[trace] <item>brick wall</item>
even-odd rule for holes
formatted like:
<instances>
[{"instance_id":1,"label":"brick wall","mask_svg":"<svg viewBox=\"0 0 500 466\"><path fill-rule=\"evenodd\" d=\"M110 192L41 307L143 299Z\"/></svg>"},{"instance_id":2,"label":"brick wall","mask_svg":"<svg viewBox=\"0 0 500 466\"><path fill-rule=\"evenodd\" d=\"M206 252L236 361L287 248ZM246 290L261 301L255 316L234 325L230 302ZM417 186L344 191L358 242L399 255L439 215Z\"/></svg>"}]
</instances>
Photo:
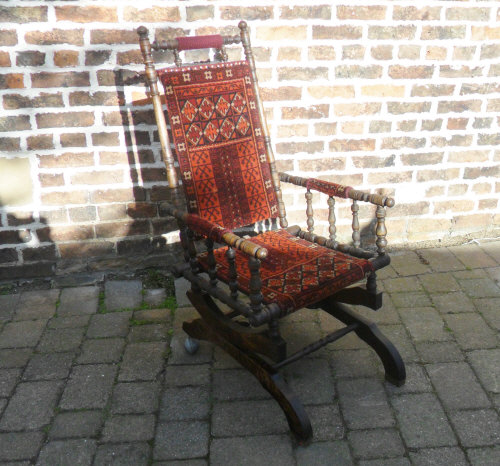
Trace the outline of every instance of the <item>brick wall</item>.
<instances>
[{"instance_id":1,"label":"brick wall","mask_svg":"<svg viewBox=\"0 0 500 466\"><path fill-rule=\"evenodd\" d=\"M151 39L217 32L235 34L239 18L248 20L265 106L279 168L299 175L310 175L396 196L397 205L388 216L389 244L415 244L427 241L458 241L466 237L496 236L499 230L500 162L500 84L500 8L497 1L426 1L418 2L398 1L253 1L254 7L240 7L236 1L51 1L0 1L0 204L0 279L57 273L158 263L158 256L170 254L175 240L174 223L161 212L168 194L151 107L144 103L145 91L143 85L123 86L123 80L142 68L135 30L142 23L152 30ZM304 201L300 191L284 187L290 223L304 223ZM344 236L349 228L350 206L338 202L339 233ZM326 224L325 197L315 197L318 231L324 232ZM366 231L373 218L373 210L361 208L362 228ZM191 58L204 58L200 52L191 52ZM161 56L171 62L169 53Z\"/></svg>"}]
</instances>

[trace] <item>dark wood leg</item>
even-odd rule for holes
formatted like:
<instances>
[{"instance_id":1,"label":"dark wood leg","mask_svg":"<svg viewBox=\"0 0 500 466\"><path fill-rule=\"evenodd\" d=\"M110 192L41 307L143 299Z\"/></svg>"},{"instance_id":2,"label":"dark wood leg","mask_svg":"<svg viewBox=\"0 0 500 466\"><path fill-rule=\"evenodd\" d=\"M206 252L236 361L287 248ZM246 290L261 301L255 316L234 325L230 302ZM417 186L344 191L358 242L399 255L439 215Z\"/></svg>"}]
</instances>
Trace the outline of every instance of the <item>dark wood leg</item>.
<instances>
[{"instance_id":1,"label":"dark wood leg","mask_svg":"<svg viewBox=\"0 0 500 466\"><path fill-rule=\"evenodd\" d=\"M222 348L258 379L261 384L275 399L283 410L291 430L300 442L307 442L312 436L312 428L308 417L302 405L296 396L287 385L276 370L256 354L242 349L238 344L241 340L241 329L231 328L231 322L225 321L222 313L214 312L213 305L209 296L188 291L187 296L203 318L183 323L183 330L190 336L197 339L210 341Z\"/></svg>"},{"instance_id":2,"label":"dark wood leg","mask_svg":"<svg viewBox=\"0 0 500 466\"><path fill-rule=\"evenodd\" d=\"M357 323L358 325L355 331L360 338L373 348L381 360L385 370L385 379L396 386L402 386L405 382L406 376L405 365L396 347L380 331L375 323L354 312L346 306L337 302L330 298L322 302L321 306L323 310L347 325Z\"/></svg>"}]
</instances>

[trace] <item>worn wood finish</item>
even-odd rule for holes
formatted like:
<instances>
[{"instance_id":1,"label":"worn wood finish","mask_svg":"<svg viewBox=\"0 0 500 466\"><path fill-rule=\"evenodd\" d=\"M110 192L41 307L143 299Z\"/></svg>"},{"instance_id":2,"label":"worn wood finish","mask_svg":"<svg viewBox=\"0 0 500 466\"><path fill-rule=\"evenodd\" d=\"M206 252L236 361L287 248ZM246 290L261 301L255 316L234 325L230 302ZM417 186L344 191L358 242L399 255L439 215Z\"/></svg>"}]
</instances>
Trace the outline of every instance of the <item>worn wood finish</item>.
<instances>
[{"instance_id":1,"label":"worn wood finish","mask_svg":"<svg viewBox=\"0 0 500 466\"><path fill-rule=\"evenodd\" d=\"M386 214L385 210L382 206L378 206L376 212L376 217L377 221L376 230L376 235L377 237L376 244L379 255L384 255L386 251L385 250L387 243L386 237L387 231L385 224L385 218Z\"/></svg>"},{"instance_id":2,"label":"worn wood finish","mask_svg":"<svg viewBox=\"0 0 500 466\"><path fill-rule=\"evenodd\" d=\"M335 203L335 199L333 196L329 196L327 201L329 210L328 220L329 224L329 239L335 242L336 238L336 226Z\"/></svg>"},{"instance_id":3,"label":"worn wood finish","mask_svg":"<svg viewBox=\"0 0 500 466\"><path fill-rule=\"evenodd\" d=\"M261 310L262 301L263 297L261 291L262 286L262 282L260 274L260 260L253 257L250 257L248 262L250 271L250 279L249 288L250 292L249 297L252 309L255 313L259 313Z\"/></svg>"},{"instance_id":4,"label":"worn wood finish","mask_svg":"<svg viewBox=\"0 0 500 466\"><path fill-rule=\"evenodd\" d=\"M145 66L145 75L146 83L149 88L153 105L160 141L162 157L166 166L167 180L170 188L176 188L178 185L178 179L174 164L174 158L170 148L170 144L165 117L163 111L162 104L158 87L158 78L152 55L148 29L141 25L137 30L141 50Z\"/></svg>"},{"instance_id":5,"label":"worn wood finish","mask_svg":"<svg viewBox=\"0 0 500 466\"><path fill-rule=\"evenodd\" d=\"M301 403L275 369L255 353L250 353L241 349L238 344L242 338L243 332L239 329L235 332L230 323L224 322L223 318L220 313L216 312L207 304L205 296L187 291L188 297L203 319L197 319L193 321L184 323L183 328L191 337L204 340L208 340L218 345L252 373L262 385L280 405L287 419L290 428L300 442L307 442L312 437L312 429L310 421Z\"/></svg>"},{"instance_id":6,"label":"worn wood finish","mask_svg":"<svg viewBox=\"0 0 500 466\"><path fill-rule=\"evenodd\" d=\"M359 248L361 243L360 242L360 230L358 214L359 208L358 203L355 199L352 203L351 207L352 217L352 235L353 243L354 247Z\"/></svg>"},{"instance_id":7,"label":"worn wood finish","mask_svg":"<svg viewBox=\"0 0 500 466\"><path fill-rule=\"evenodd\" d=\"M312 204L312 194L309 190L305 192L306 206L306 214L307 220L306 220L308 232L313 233L314 229L314 214Z\"/></svg>"},{"instance_id":8,"label":"worn wood finish","mask_svg":"<svg viewBox=\"0 0 500 466\"><path fill-rule=\"evenodd\" d=\"M235 261L236 254L234 249L232 247L228 247L226 254L227 259L229 264L229 277L230 279L228 285L229 285L231 297L236 301L238 297L238 292L237 273Z\"/></svg>"},{"instance_id":9,"label":"worn wood finish","mask_svg":"<svg viewBox=\"0 0 500 466\"><path fill-rule=\"evenodd\" d=\"M205 238L205 242L207 250L209 268L208 269L208 273L210 280L210 284L212 287L216 287L218 282L217 277L216 266L216 262L214 254L214 241L210 238Z\"/></svg>"}]
</instances>

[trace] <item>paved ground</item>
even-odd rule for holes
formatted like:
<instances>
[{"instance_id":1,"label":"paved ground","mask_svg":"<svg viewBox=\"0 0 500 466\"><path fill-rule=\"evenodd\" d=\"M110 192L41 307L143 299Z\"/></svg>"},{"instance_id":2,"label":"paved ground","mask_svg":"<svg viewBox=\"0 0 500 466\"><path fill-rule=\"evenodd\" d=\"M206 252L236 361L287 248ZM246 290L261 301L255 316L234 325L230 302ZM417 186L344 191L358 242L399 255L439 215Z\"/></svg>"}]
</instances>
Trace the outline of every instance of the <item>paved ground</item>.
<instances>
[{"instance_id":1,"label":"paved ground","mask_svg":"<svg viewBox=\"0 0 500 466\"><path fill-rule=\"evenodd\" d=\"M179 291L179 308L174 312L165 308L165 290L144 290L139 280L107 281L105 286L80 286L0 296L0 464L72 465L103 464L136 465L148 464L231 465L410 465L500 465L500 241L488 243L418 251L394 256L391 266L380 273L386 298L382 311L369 313L399 348L407 365L407 385L399 389L384 383L381 364L370 350L352 335L289 367L286 378L305 403L315 431L313 443L305 448L294 444L283 415L264 390L227 356L205 343L194 357L184 353L181 321L194 314ZM334 320L315 311L294 313L282 327L292 349L336 328Z\"/></svg>"}]
</instances>

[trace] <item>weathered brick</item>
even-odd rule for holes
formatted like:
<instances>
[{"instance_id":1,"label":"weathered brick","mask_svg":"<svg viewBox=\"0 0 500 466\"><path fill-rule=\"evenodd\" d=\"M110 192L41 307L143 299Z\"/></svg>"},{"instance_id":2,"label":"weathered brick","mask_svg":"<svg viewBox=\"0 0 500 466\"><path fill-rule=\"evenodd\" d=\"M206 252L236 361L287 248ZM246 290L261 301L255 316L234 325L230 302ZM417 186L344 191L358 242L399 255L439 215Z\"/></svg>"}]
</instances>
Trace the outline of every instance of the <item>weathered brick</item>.
<instances>
[{"instance_id":1,"label":"weathered brick","mask_svg":"<svg viewBox=\"0 0 500 466\"><path fill-rule=\"evenodd\" d=\"M336 134L337 128L337 123L335 122L322 122L314 124L314 134L318 136L330 136L334 134Z\"/></svg>"},{"instance_id":2,"label":"weathered brick","mask_svg":"<svg viewBox=\"0 0 500 466\"><path fill-rule=\"evenodd\" d=\"M46 55L45 53L38 51L23 51L17 53L16 58L16 66L40 66L44 64Z\"/></svg>"},{"instance_id":3,"label":"weathered brick","mask_svg":"<svg viewBox=\"0 0 500 466\"><path fill-rule=\"evenodd\" d=\"M299 169L302 171L315 172L331 170L344 170L345 168L346 162L344 157L337 157L333 158L329 157L327 158L323 157L318 159L309 159L299 160Z\"/></svg>"},{"instance_id":4,"label":"weathered brick","mask_svg":"<svg viewBox=\"0 0 500 466\"><path fill-rule=\"evenodd\" d=\"M412 165L410 166L419 165L426 165L437 164L442 162L444 157L444 152L431 152L429 153L421 153L405 154L400 156L401 160L404 165Z\"/></svg>"},{"instance_id":5,"label":"weathered brick","mask_svg":"<svg viewBox=\"0 0 500 466\"><path fill-rule=\"evenodd\" d=\"M488 182L483 182L479 183L475 183L472 187L472 192L476 193L481 195L490 194L492 190L492 184Z\"/></svg>"},{"instance_id":6,"label":"weathered brick","mask_svg":"<svg viewBox=\"0 0 500 466\"><path fill-rule=\"evenodd\" d=\"M73 127L90 126L94 124L94 112L65 112L63 113L51 113L37 114L36 117L37 127L40 128Z\"/></svg>"},{"instance_id":7,"label":"weathered brick","mask_svg":"<svg viewBox=\"0 0 500 466\"><path fill-rule=\"evenodd\" d=\"M480 57L480 59L483 60L498 58L500 55L500 45L498 44L485 44L481 46Z\"/></svg>"},{"instance_id":8,"label":"weathered brick","mask_svg":"<svg viewBox=\"0 0 500 466\"><path fill-rule=\"evenodd\" d=\"M365 47L361 45L357 44L353 44L351 45L346 45L342 47L342 59L345 60L360 60L364 58L365 52Z\"/></svg>"},{"instance_id":9,"label":"weathered brick","mask_svg":"<svg viewBox=\"0 0 500 466\"><path fill-rule=\"evenodd\" d=\"M54 148L53 135L49 134L44 134L40 135L29 136L27 139L27 145L28 149L33 150L46 150Z\"/></svg>"},{"instance_id":10,"label":"weathered brick","mask_svg":"<svg viewBox=\"0 0 500 466\"><path fill-rule=\"evenodd\" d=\"M6 74L0 74L0 88L7 89L17 89L24 88L24 78L23 74L19 73L10 73Z\"/></svg>"},{"instance_id":11,"label":"weathered brick","mask_svg":"<svg viewBox=\"0 0 500 466\"><path fill-rule=\"evenodd\" d=\"M454 67L447 65L443 65L439 67L439 76L446 78L469 78L473 77L482 76L484 71L483 67L476 67L472 68L468 66L464 66Z\"/></svg>"},{"instance_id":12,"label":"weathered brick","mask_svg":"<svg viewBox=\"0 0 500 466\"><path fill-rule=\"evenodd\" d=\"M86 138L84 133L64 133L60 135L60 143L62 147L84 147L86 144Z\"/></svg>"},{"instance_id":13,"label":"weathered brick","mask_svg":"<svg viewBox=\"0 0 500 466\"><path fill-rule=\"evenodd\" d=\"M456 130L463 130L467 127L469 120L468 118L449 118L447 124L447 129Z\"/></svg>"},{"instance_id":14,"label":"weathered brick","mask_svg":"<svg viewBox=\"0 0 500 466\"><path fill-rule=\"evenodd\" d=\"M398 58L403 59L417 60L421 57L420 56L421 47L417 45L400 45L398 51Z\"/></svg>"},{"instance_id":15,"label":"weathered brick","mask_svg":"<svg viewBox=\"0 0 500 466\"><path fill-rule=\"evenodd\" d=\"M304 136L304 137L308 135L308 124L293 124L291 125L282 125L278 126L277 130L277 134L278 138L289 138L293 136Z\"/></svg>"},{"instance_id":16,"label":"weathered brick","mask_svg":"<svg viewBox=\"0 0 500 466\"><path fill-rule=\"evenodd\" d=\"M474 167L465 168L463 178L466 179L476 179L482 177L492 177L492 178L500 176L500 166L496 165L492 166L488 166Z\"/></svg>"},{"instance_id":17,"label":"weathered brick","mask_svg":"<svg viewBox=\"0 0 500 466\"><path fill-rule=\"evenodd\" d=\"M464 39L466 32L466 25L456 25L454 26L425 26L422 28L421 39L424 40L434 40L438 39L442 40L453 39Z\"/></svg>"},{"instance_id":18,"label":"weathered brick","mask_svg":"<svg viewBox=\"0 0 500 466\"><path fill-rule=\"evenodd\" d=\"M479 83L463 83L460 90L460 95L479 94L487 94L500 92L500 84L496 83L487 83L483 84Z\"/></svg>"},{"instance_id":19,"label":"weathered brick","mask_svg":"<svg viewBox=\"0 0 500 466\"><path fill-rule=\"evenodd\" d=\"M398 26L370 26L368 29L368 38L376 40L410 40L414 38L416 30L416 26L411 26L402 25Z\"/></svg>"},{"instance_id":20,"label":"weathered brick","mask_svg":"<svg viewBox=\"0 0 500 466\"><path fill-rule=\"evenodd\" d=\"M41 201L44 206L54 205L63 206L70 204L86 204L88 201L89 195L87 191L54 191L54 192L41 193Z\"/></svg>"},{"instance_id":21,"label":"weathered brick","mask_svg":"<svg viewBox=\"0 0 500 466\"><path fill-rule=\"evenodd\" d=\"M198 5L193 7L187 6L186 9L186 17L187 21L191 21L206 20L212 19L214 16L214 7L210 5Z\"/></svg>"},{"instance_id":22,"label":"weathered brick","mask_svg":"<svg viewBox=\"0 0 500 466\"><path fill-rule=\"evenodd\" d=\"M3 100L5 109L35 108L52 107L63 107L64 105L63 99L61 93L42 93L35 97L30 97L18 94L5 94Z\"/></svg>"},{"instance_id":23,"label":"weathered brick","mask_svg":"<svg viewBox=\"0 0 500 466\"><path fill-rule=\"evenodd\" d=\"M30 44L41 45L46 45L67 44L80 46L83 45L83 29L53 29L48 31L28 31L25 35L26 42Z\"/></svg>"},{"instance_id":24,"label":"weathered brick","mask_svg":"<svg viewBox=\"0 0 500 466\"><path fill-rule=\"evenodd\" d=\"M343 98L353 98L355 94L354 87L352 86L333 85L329 86L308 86L308 93L313 97L317 99L330 98L340 97Z\"/></svg>"},{"instance_id":25,"label":"weathered brick","mask_svg":"<svg viewBox=\"0 0 500 466\"><path fill-rule=\"evenodd\" d=\"M149 234L150 232L150 223L145 220L136 220L134 221L102 223L96 225L96 232L97 238L125 237L126 236Z\"/></svg>"},{"instance_id":26,"label":"weathered brick","mask_svg":"<svg viewBox=\"0 0 500 466\"><path fill-rule=\"evenodd\" d=\"M426 60L439 60L441 61L446 59L448 51L446 47L432 46L430 46L426 48L425 55Z\"/></svg>"},{"instance_id":27,"label":"weathered brick","mask_svg":"<svg viewBox=\"0 0 500 466\"><path fill-rule=\"evenodd\" d=\"M380 78L382 75L383 67L379 65L364 66L358 65L340 65L335 67L335 74L336 78L344 78L351 79L353 78L370 79Z\"/></svg>"},{"instance_id":28,"label":"weathered brick","mask_svg":"<svg viewBox=\"0 0 500 466\"><path fill-rule=\"evenodd\" d=\"M356 168L380 168L391 167L395 165L395 155L385 157L377 156L364 156L358 157L354 156L351 158L353 163Z\"/></svg>"},{"instance_id":29,"label":"weathered brick","mask_svg":"<svg viewBox=\"0 0 500 466\"><path fill-rule=\"evenodd\" d=\"M475 26L472 26L471 30L472 32L472 40L491 40L491 39L495 40L500 38L500 27Z\"/></svg>"},{"instance_id":30,"label":"weathered brick","mask_svg":"<svg viewBox=\"0 0 500 466\"><path fill-rule=\"evenodd\" d=\"M431 144L438 147L453 146L470 146L472 142L472 135L455 134L450 137L443 137L437 136L431 138Z\"/></svg>"},{"instance_id":31,"label":"weathered brick","mask_svg":"<svg viewBox=\"0 0 500 466\"><path fill-rule=\"evenodd\" d=\"M69 259L93 257L102 257L112 253L114 248L114 243L100 240L101 241L93 241L90 243L75 242L71 243L58 244L58 248L62 259Z\"/></svg>"},{"instance_id":32,"label":"weathered brick","mask_svg":"<svg viewBox=\"0 0 500 466\"><path fill-rule=\"evenodd\" d=\"M28 115L11 115L13 116L0 117L0 132L17 131L32 129L31 128L30 120Z\"/></svg>"},{"instance_id":33,"label":"weathered brick","mask_svg":"<svg viewBox=\"0 0 500 466\"><path fill-rule=\"evenodd\" d=\"M371 151L375 150L375 139L335 139L329 142L329 149L332 151L339 152L362 151Z\"/></svg>"},{"instance_id":34,"label":"weathered brick","mask_svg":"<svg viewBox=\"0 0 500 466\"><path fill-rule=\"evenodd\" d=\"M314 39L343 40L341 39L351 40L360 39L362 36L362 26L351 26L347 25L337 26L327 26L313 25L312 33Z\"/></svg>"},{"instance_id":35,"label":"weathered brick","mask_svg":"<svg viewBox=\"0 0 500 466\"><path fill-rule=\"evenodd\" d=\"M368 174L368 183L373 184L392 184L410 182L412 178L413 171L399 171L397 172L393 171L388 172L376 172Z\"/></svg>"},{"instance_id":36,"label":"weathered brick","mask_svg":"<svg viewBox=\"0 0 500 466\"><path fill-rule=\"evenodd\" d=\"M324 118L328 116L329 112L329 104L322 104L308 107L282 107L282 119L286 120L299 119L311 119Z\"/></svg>"},{"instance_id":37,"label":"weathered brick","mask_svg":"<svg viewBox=\"0 0 500 466\"><path fill-rule=\"evenodd\" d=\"M16 30L4 30L0 31L0 46L9 46L16 45L18 42L17 34Z\"/></svg>"},{"instance_id":38,"label":"weathered brick","mask_svg":"<svg viewBox=\"0 0 500 466\"><path fill-rule=\"evenodd\" d=\"M179 7L159 6L157 7L146 8L124 7L124 17L125 21L144 22L178 22L181 20Z\"/></svg>"},{"instance_id":39,"label":"weathered brick","mask_svg":"<svg viewBox=\"0 0 500 466\"><path fill-rule=\"evenodd\" d=\"M450 151L448 154L448 162L459 163L484 162L488 160L489 156L489 151L470 150L468 151Z\"/></svg>"},{"instance_id":40,"label":"weathered brick","mask_svg":"<svg viewBox=\"0 0 500 466\"><path fill-rule=\"evenodd\" d=\"M455 87L454 85L435 85L429 84L427 85L415 85L412 87L411 96L418 96L422 97L427 96L432 96L436 97L439 96L452 95L454 91Z\"/></svg>"},{"instance_id":41,"label":"weathered brick","mask_svg":"<svg viewBox=\"0 0 500 466\"><path fill-rule=\"evenodd\" d=\"M94 157L92 152L84 152L78 153L68 152L58 155L49 154L47 155L40 155L39 160L40 168L54 168L75 167L79 167L92 166L94 163Z\"/></svg>"},{"instance_id":42,"label":"weathered brick","mask_svg":"<svg viewBox=\"0 0 500 466\"><path fill-rule=\"evenodd\" d=\"M287 154L292 155L296 153L303 152L311 154L313 153L322 152L324 149L324 143L321 141L310 141L306 142L292 142L276 143L276 152L279 154Z\"/></svg>"},{"instance_id":43,"label":"weathered brick","mask_svg":"<svg viewBox=\"0 0 500 466\"><path fill-rule=\"evenodd\" d=\"M439 20L440 18L441 7L427 7L425 6L420 8L413 6L405 6L395 5L393 12L393 20L422 21Z\"/></svg>"},{"instance_id":44,"label":"weathered brick","mask_svg":"<svg viewBox=\"0 0 500 466\"><path fill-rule=\"evenodd\" d=\"M85 66L95 66L103 64L109 60L111 54L110 50L93 50L85 52Z\"/></svg>"},{"instance_id":45,"label":"weathered brick","mask_svg":"<svg viewBox=\"0 0 500 466\"><path fill-rule=\"evenodd\" d=\"M133 187L135 188L121 189L114 189L96 190L91 193L91 204L106 204L112 202L122 202L141 201L145 201L145 192L143 188L139 187ZM159 198L154 200L160 200Z\"/></svg>"},{"instance_id":46,"label":"weathered brick","mask_svg":"<svg viewBox=\"0 0 500 466\"><path fill-rule=\"evenodd\" d=\"M425 138L414 138L405 136L403 137L395 137L383 138L381 149L390 149L413 148L420 148L425 146L426 140Z\"/></svg>"},{"instance_id":47,"label":"weathered brick","mask_svg":"<svg viewBox=\"0 0 500 466\"><path fill-rule=\"evenodd\" d=\"M121 183L123 182L124 174L123 170L115 170L113 171L102 171L80 172L74 173L70 178L71 184L76 185L89 185L104 184Z\"/></svg>"},{"instance_id":48,"label":"weathered brick","mask_svg":"<svg viewBox=\"0 0 500 466\"><path fill-rule=\"evenodd\" d=\"M256 33L259 40L268 41L273 41L293 38L295 40L306 40L307 36L307 26L261 26L256 28L257 29Z\"/></svg>"},{"instance_id":49,"label":"weathered brick","mask_svg":"<svg viewBox=\"0 0 500 466\"><path fill-rule=\"evenodd\" d=\"M430 170L421 170L417 172L417 181L422 182L434 180L451 180L455 179L459 177L460 171L458 168L448 168L450 169Z\"/></svg>"},{"instance_id":50,"label":"weathered brick","mask_svg":"<svg viewBox=\"0 0 500 466\"><path fill-rule=\"evenodd\" d=\"M490 16L490 8L482 7L454 7L446 9L446 19L456 21L454 20L465 21L488 21Z\"/></svg>"},{"instance_id":51,"label":"weathered brick","mask_svg":"<svg viewBox=\"0 0 500 466\"><path fill-rule=\"evenodd\" d=\"M99 133L93 133L91 137L93 146L120 146L120 140L119 133L115 132L101 132Z\"/></svg>"},{"instance_id":52,"label":"weathered brick","mask_svg":"<svg viewBox=\"0 0 500 466\"><path fill-rule=\"evenodd\" d=\"M16 137L3 137L1 138L0 139L0 151L16 151L20 150L20 138Z\"/></svg>"},{"instance_id":53,"label":"weathered brick","mask_svg":"<svg viewBox=\"0 0 500 466\"><path fill-rule=\"evenodd\" d=\"M327 5L309 5L307 6L290 6L292 7L285 6L280 8L280 19L295 19L299 18L306 19L314 18L315 19L330 19L332 13L331 6Z\"/></svg>"},{"instance_id":54,"label":"weathered brick","mask_svg":"<svg viewBox=\"0 0 500 466\"><path fill-rule=\"evenodd\" d=\"M384 121L376 120L371 122L370 123L369 128L369 132L372 133L376 133L389 132L391 131L392 123L388 121Z\"/></svg>"},{"instance_id":55,"label":"weathered brick","mask_svg":"<svg viewBox=\"0 0 500 466\"><path fill-rule=\"evenodd\" d=\"M372 57L377 60L391 60L393 57L393 46L391 45L380 45L378 46L372 47L370 51Z\"/></svg>"},{"instance_id":56,"label":"weathered brick","mask_svg":"<svg viewBox=\"0 0 500 466\"><path fill-rule=\"evenodd\" d=\"M68 71L66 72L48 72L34 73L31 75L33 88L62 87L76 87L89 86L90 84L89 73L85 71L83 72Z\"/></svg>"},{"instance_id":57,"label":"weathered brick","mask_svg":"<svg viewBox=\"0 0 500 466\"><path fill-rule=\"evenodd\" d=\"M273 18L273 6L251 6L247 7L237 6L221 6L220 11L221 19L232 20L245 20L249 21L260 20L267 20Z\"/></svg>"},{"instance_id":58,"label":"weathered brick","mask_svg":"<svg viewBox=\"0 0 500 466\"><path fill-rule=\"evenodd\" d=\"M433 74L434 70L434 66L423 65L411 66L393 65L389 67L388 73L391 78L396 79L422 79L431 78Z\"/></svg>"},{"instance_id":59,"label":"weathered brick","mask_svg":"<svg viewBox=\"0 0 500 466\"><path fill-rule=\"evenodd\" d=\"M132 50L124 52L118 52L116 57L116 61L118 65L138 64L142 64L143 62L142 54L140 50Z\"/></svg>"},{"instance_id":60,"label":"weathered brick","mask_svg":"<svg viewBox=\"0 0 500 466\"><path fill-rule=\"evenodd\" d=\"M347 121L341 123L341 132L345 134L363 134L364 130L364 122L360 121Z\"/></svg>"},{"instance_id":61,"label":"weathered brick","mask_svg":"<svg viewBox=\"0 0 500 466\"><path fill-rule=\"evenodd\" d=\"M15 6L17 7L0 6L0 22L5 23L19 23L42 22L46 22L48 19L47 14L48 6L31 6L27 7Z\"/></svg>"},{"instance_id":62,"label":"weathered brick","mask_svg":"<svg viewBox=\"0 0 500 466\"><path fill-rule=\"evenodd\" d=\"M115 23L118 22L118 18L116 8L111 7L93 6L81 6L66 5L62 6L55 6L55 12L57 21L68 21L76 23L83 23L94 22L97 20L100 22L111 22Z\"/></svg>"},{"instance_id":63,"label":"weathered brick","mask_svg":"<svg viewBox=\"0 0 500 466\"><path fill-rule=\"evenodd\" d=\"M157 205L149 203L143 202L138 202L134 203L131 203L127 205L126 211L127 215L131 218L149 218L156 217L158 213Z\"/></svg>"},{"instance_id":64,"label":"weathered brick","mask_svg":"<svg viewBox=\"0 0 500 466\"><path fill-rule=\"evenodd\" d=\"M496 133L490 134L481 133L478 137L478 142L477 140L478 145L499 145L500 143L500 133Z\"/></svg>"},{"instance_id":65,"label":"weathered brick","mask_svg":"<svg viewBox=\"0 0 500 466\"><path fill-rule=\"evenodd\" d=\"M430 111L431 107L431 102L387 102L388 113L399 115L407 113L425 113Z\"/></svg>"},{"instance_id":66,"label":"weathered brick","mask_svg":"<svg viewBox=\"0 0 500 466\"><path fill-rule=\"evenodd\" d=\"M475 53L476 47L472 46L456 46L458 47L454 47L452 56L453 60L469 60L473 59Z\"/></svg>"},{"instance_id":67,"label":"weathered brick","mask_svg":"<svg viewBox=\"0 0 500 466\"><path fill-rule=\"evenodd\" d=\"M71 67L79 65L79 52L71 50L62 50L54 52L54 64L59 67Z\"/></svg>"},{"instance_id":68,"label":"weathered brick","mask_svg":"<svg viewBox=\"0 0 500 466\"><path fill-rule=\"evenodd\" d=\"M39 176L40 184L42 188L50 187L63 186L65 183L64 176L61 174L47 174L41 173Z\"/></svg>"},{"instance_id":69,"label":"weathered brick","mask_svg":"<svg viewBox=\"0 0 500 466\"><path fill-rule=\"evenodd\" d=\"M377 5L371 6L351 6L341 5L336 7L337 18L343 20L380 20L385 19L386 11L386 7Z\"/></svg>"},{"instance_id":70,"label":"weathered brick","mask_svg":"<svg viewBox=\"0 0 500 466\"><path fill-rule=\"evenodd\" d=\"M308 58L311 60L333 60L336 58L335 51L334 47L325 45L323 46L312 46L308 47Z\"/></svg>"},{"instance_id":71,"label":"weathered brick","mask_svg":"<svg viewBox=\"0 0 500 466\"><path fill-rule=\"evenodd\" d=\"M416 130L417 120L402 120L404 121L397 122L397 130L405 132L412 132Z\"/></svg>"},{"instance_id":72,"label":"weathered brick","mask_svg":"<svg viewBox=\"0 0 500 466\"><path fill-rule=\"evenodd\" d=\"M369 85L361 87L361 94L366 96L387 97L403 97L405 92L405 86L387 85L381 84L379 85ZM354 95L350 96L353 97Z\"/></svg>"},{"instance_id":73,"label":"weathered brick","mask_svg":"<svg viewBox=\"0 0 500 466\"><path fill-rule=\"evenodd\" d=\"M461 113L465 111L480 112L482 102L479 100L469 100L467 101L442 101L438 103L438 113L448 113L452 112L457 113Z\"/></svg>"},{"instance_id":74,"label":"weathered brick","mask_svg":"<svg viewBox=\"0 0 500 466\"><path fill-rule=\"evenodd\" d=\"M347 104L334 104L334 111L335 115L342 116L349 116L372 115L380 112L381 108L381 103L364 103L360 104L352 103Z\"/></svg>"},{"instance_id":75,"label":"weathered brick","mask_svg":"<svg viewBox=\"0 0 500 466\"><path fill-rule=\"evenodd\" d=\"M125 29L126 30L114 29L95 29L90 31L90 44L105 44L109 45L120 44L136 44L138 39L137 33L133 30Z\"/></svg>"}]
</instances>

